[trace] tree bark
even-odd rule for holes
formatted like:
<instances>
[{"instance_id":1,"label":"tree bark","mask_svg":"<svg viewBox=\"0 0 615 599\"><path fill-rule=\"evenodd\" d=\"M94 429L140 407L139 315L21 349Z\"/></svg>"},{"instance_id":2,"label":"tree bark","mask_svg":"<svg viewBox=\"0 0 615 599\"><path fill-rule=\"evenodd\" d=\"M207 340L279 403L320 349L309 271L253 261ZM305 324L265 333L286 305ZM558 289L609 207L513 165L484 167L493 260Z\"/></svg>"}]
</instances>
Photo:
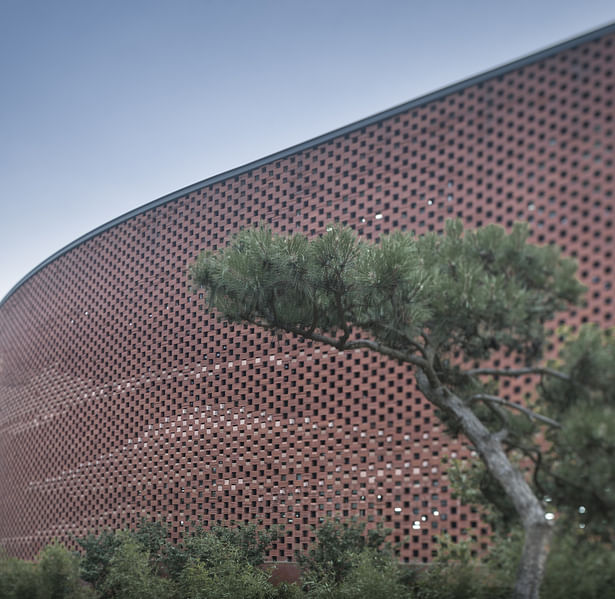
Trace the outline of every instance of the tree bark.
<instances>
[{"instance_id":1,"label":"tree bark","mask_svg":"<svg viewBox=\"0 0 615 599\"><path fill-rule=\"evenodd\" d=\"M513 595L514 599L539 599L539 590L543 575L553 526L545 517L545 512L541 503L519 470L511 463L496 434L492 433L478 418L462 399L442 386L434 388L425 372L417 368L417 380L419 388L431 402L441 409L454 416L461 426L463 431L480 455L488 470L500 484L506 494L510 498L521 521L525 533L524 544Z\"/></svg>"},{"instance_id":2,"label":"tree bark","mask_svg":"<svg viewBox=\"0 0 615 599\"><path fill-rule=\"evenodd\" d=\"M533 521L529 526L524 523L524 530L525 534L522 554L517 574L513 598L518 599L538 599L540 587L544 573L552 531L552 527L544 518L544 512L541 521Z\"/></svg>"}]
</instances>

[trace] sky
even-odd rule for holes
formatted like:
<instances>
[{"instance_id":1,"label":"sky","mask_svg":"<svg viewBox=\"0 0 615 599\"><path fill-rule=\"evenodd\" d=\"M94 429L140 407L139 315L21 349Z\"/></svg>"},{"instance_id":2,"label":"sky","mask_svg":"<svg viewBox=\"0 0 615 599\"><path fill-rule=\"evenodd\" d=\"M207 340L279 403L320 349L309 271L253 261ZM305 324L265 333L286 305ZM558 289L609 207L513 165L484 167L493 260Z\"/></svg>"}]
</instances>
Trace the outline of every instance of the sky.
<instances>
[{"instance_id":1,"label":"sky","mask_svg":"<svg viewBox=\"0 0 615 599\"><path fill-rule=\"evenodd\" d=\"M514 0L431 0L0 0L0 299L35 266L81 235L135 208L185 186L262 157L614 21L615 7L612 0Z\"/></svg>"}]
</instances>

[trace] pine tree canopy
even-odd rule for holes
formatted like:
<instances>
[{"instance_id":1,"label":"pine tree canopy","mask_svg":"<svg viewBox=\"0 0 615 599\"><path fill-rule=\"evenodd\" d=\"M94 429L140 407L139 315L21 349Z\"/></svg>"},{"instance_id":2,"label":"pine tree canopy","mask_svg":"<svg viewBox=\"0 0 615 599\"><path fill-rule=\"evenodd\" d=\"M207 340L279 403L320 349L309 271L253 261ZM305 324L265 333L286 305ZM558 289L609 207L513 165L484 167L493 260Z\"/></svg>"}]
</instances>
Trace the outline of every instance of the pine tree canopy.
<instances>
[{"instance_id":1,"label":"pine tree canopy","mask_svg":"<svg viewBox=\"0 0 615 599\"><path fill-rule=\"evenodd\" d=\"M193 282L208 289L209 303L231 320L257 322L269 328L312 334L316 332L334 338L342 348L351 340L366 337L400 354L425 356L427 349L444 358L460 352L464 359L485 360L495 351L502 349L514 352L526 363L541 358L545 341L545 324L555 313L580 300L583 288L575 277L575 265L551 246L537 247L527 243L528 227L518 224L508 236L501 227L491 226L464 234L460 221L447 222L446 235L430 234L420 237L399 233L384 237L378 245L362 242L351 230L334 228L321 237L310 241L302 235L281 237L264 228L240 233L227 249L217 254L204 253L193 267Z\"/></svg>"}]
</instances>

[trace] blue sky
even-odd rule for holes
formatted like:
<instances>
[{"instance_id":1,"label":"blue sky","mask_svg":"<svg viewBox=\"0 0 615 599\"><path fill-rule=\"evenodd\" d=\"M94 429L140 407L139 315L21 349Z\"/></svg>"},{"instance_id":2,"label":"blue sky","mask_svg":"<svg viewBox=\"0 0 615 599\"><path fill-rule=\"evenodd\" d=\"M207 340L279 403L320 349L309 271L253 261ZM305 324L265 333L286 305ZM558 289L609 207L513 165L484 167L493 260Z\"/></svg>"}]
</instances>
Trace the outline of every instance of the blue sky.
<instances>
[{"instance_id":1,"label":"blue sky","mask_svg":"<svg viewBox=\"0 0 615 599\"><path fill-rule=\"evenodd\" d=\"M189 184L279 150L615 20L615 6L611 0L456 1L332 0L0 0L0 299L24 275L51 254L88 231L136 207Z\"/></svg>"}]
</instances>

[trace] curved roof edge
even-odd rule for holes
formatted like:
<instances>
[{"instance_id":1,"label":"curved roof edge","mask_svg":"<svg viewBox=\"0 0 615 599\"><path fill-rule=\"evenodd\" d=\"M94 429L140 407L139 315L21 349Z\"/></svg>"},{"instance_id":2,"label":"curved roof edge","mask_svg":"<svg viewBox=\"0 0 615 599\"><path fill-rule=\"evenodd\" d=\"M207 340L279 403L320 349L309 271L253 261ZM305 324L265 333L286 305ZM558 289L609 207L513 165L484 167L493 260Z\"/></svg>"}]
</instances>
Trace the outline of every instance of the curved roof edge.
<instances>
[{"instance_id":1,"label":"curved roof edge","mask_svg":"<svg viewBox=\"0 0 615 599\"><path fill-rule=\"evenodd\" d=\"M62 248L47 258L18 281L0 301L0 307L26 281L61 256L103 232L138 215L187 195L199 189L247 172L254 169L305 150L412 109L442 98L466 88L543 60L563 51L598 39L615 32L615 21L606 25L550 46L489 70L462 80L409 101L303 142L187 186L163 196L128 212L90 231Z\"/></svg>"}]
</instances>

